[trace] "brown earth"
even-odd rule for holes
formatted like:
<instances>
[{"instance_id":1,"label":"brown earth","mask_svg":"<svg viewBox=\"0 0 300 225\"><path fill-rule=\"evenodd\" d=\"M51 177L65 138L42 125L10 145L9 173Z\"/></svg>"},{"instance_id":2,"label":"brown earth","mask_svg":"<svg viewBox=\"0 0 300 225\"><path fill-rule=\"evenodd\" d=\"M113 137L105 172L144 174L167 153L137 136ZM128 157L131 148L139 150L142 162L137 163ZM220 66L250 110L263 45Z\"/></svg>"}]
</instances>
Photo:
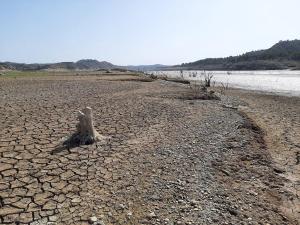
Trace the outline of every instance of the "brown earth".
<instances>
[{"instance_id":1,"label":"brown earth","mask_svg":"<svg viewBox=\"0 0 300 225\"><path fill-rule=\"evenodd\" d=\"M101 224L270 224L299 224L287 211L281 210L288 192L286 178L278 173L277 163L269 149L268 135L264 140L264 124L258 121L256 125L251 115L229 106L236 102L244 104L240 99L210 100L186 100L180 99L181 94L189 91L186 85L172 83L165 81L141 82L135 79L120 77L120 81L94 76L44 76L10 79L0 77L0 214L1 224L87 224L90 216L96 216ZM99 133L110 138L106 142L96 145L80 146L69 149L61 148L62 139L76 130L76 111L90 105L94 111L95 126ZM247 101L252 97L245 94ZM296 121L300 114L295 114Z\"/></svg>"},{"instance_id":2,"label":"brown earth","mask_svg":"<svg viewBox=\"0 0 300 225\"><path fill-rule=\"evenodd\" d=\"M285 185L282 206L281 204L281 209L290 219L300 222L300 97L291 97L268 94L238 90L232 90L226 94L228 94L240 98L246 103L248 107L242 108L251 119L255 120L258 126L262 128L267 149L270 153L275 166L275 171L285 179L284 184Z\"/></svg>"}]
</instances>

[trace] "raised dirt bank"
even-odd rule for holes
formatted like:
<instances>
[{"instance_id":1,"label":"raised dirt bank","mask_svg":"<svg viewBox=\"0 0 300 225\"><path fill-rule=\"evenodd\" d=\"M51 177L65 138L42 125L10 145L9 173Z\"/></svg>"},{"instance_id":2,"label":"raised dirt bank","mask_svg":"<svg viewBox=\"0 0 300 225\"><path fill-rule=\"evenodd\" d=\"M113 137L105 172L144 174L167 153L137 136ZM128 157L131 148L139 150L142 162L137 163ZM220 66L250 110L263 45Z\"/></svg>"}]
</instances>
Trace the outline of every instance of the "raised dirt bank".
<instances>
[{"instance_id":1,"label":"raised dirt bank","mask_svg":"<svg viewBox=\"0 0 300 225\"><path fill-rule=\"evenodd\" d=\"M296 221L300 221L300 201L299 197L300 191L300 97L289 97L276 95L260 92L237 90L232 90L227 92L228 95L242 99L247 107L243 108L244 113L253 120L263 130L263 139L275 165L275 172L285 179L284 183L283 202L281 209L285 214Z\"/></svg>"}]
</instances>

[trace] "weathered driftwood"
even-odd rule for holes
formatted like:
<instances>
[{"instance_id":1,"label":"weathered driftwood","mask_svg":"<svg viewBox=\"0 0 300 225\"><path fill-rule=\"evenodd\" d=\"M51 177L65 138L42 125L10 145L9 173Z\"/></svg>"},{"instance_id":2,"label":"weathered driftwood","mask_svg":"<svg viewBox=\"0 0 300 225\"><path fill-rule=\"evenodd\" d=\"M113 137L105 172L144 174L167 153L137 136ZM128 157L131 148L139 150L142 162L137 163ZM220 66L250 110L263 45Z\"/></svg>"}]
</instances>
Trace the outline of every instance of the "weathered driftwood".
<instances>
[{"instance_id":1,"label":"weathered driftwood","mask_svg":"<svg viewBox=\"0 0 300 225\"><path fill-rule=\"evenodd\" d=\"M66 145L69 147L76 145L85 145L92 144L101 140L105 139L105 137L99 134L95 129L93 123L92 109L90 107L86 107L81 111L78 112L78 116L79 122L77 125L77 132L74 134L64 142L64 145Z\"/></svg>"}]
</instances>

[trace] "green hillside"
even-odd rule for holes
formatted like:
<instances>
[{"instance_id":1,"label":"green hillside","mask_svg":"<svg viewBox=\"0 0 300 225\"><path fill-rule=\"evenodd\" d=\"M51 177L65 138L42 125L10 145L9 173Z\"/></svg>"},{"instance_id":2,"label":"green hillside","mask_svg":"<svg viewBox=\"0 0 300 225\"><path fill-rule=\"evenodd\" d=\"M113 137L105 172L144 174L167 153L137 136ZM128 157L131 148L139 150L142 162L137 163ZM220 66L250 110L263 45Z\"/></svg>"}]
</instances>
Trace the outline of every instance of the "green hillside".
<instances>
[{"instance_id":1,"label":"green hillside","mask_svg":"<svg viewBox=\"0 0 300 225\"><path fill-rule=\"evenodd\" d=\"M195 69L218 70L261 70L267 69L271 70L276 69L300 69L300 40L294 40L292 41L281 41L274 45L270 48L265 50L261 50L248 52L242 55L236 56L232 56L224 58L210 58L201 60L194 62L181 64L179 67L186 69Z\"/></svg>"}]
</instances>

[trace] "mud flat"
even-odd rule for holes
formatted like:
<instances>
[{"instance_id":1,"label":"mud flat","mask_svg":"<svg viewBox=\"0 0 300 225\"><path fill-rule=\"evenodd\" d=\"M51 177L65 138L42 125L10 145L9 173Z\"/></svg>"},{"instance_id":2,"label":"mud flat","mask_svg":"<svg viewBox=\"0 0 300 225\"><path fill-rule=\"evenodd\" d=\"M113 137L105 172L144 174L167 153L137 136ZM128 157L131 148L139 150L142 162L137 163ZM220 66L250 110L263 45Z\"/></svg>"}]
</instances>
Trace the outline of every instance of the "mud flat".
<instances>
[{"instance_id":1,"label":"mud flat","mask_svg":"<svg viewBox=\"0 0 300 225\"><path fill-rule=\"evenodd\" d=\"M278 113L278 109L264 106L273 102L262 95L257 102L255 95L233 90L220 100L185 100L179 97L188 90L187 85L158 80L151 82L143 82L130 76L111 79L107 77L89 76L56 76L0 78L0 224L88 224L90 217L95 216L100 224L262 224L298 224L296 218L298 214L296 206L291 212L291 202L285 199L295 195L287 180L295 166L291 154L288 167L281 169L281 140L273 151L269 151L274 139L269 134L268 124L277 121L278 137L297 145L297 130L299 126L299 101L295 100L296 106L290 105L292 114L284 114L287 107L282 105L281 111L286 117L284 121ZM99 133L110 138L107 142L97 145L88 145L65 149L61 148L61 139L76 131L76 111L82 108L84 102L93 109L96 129ZM276 134L274 127L270 133ZM294 145L292 152L298 147ZM262 117L263 112L268 112Z\"/></svg>"}]
</instances>

